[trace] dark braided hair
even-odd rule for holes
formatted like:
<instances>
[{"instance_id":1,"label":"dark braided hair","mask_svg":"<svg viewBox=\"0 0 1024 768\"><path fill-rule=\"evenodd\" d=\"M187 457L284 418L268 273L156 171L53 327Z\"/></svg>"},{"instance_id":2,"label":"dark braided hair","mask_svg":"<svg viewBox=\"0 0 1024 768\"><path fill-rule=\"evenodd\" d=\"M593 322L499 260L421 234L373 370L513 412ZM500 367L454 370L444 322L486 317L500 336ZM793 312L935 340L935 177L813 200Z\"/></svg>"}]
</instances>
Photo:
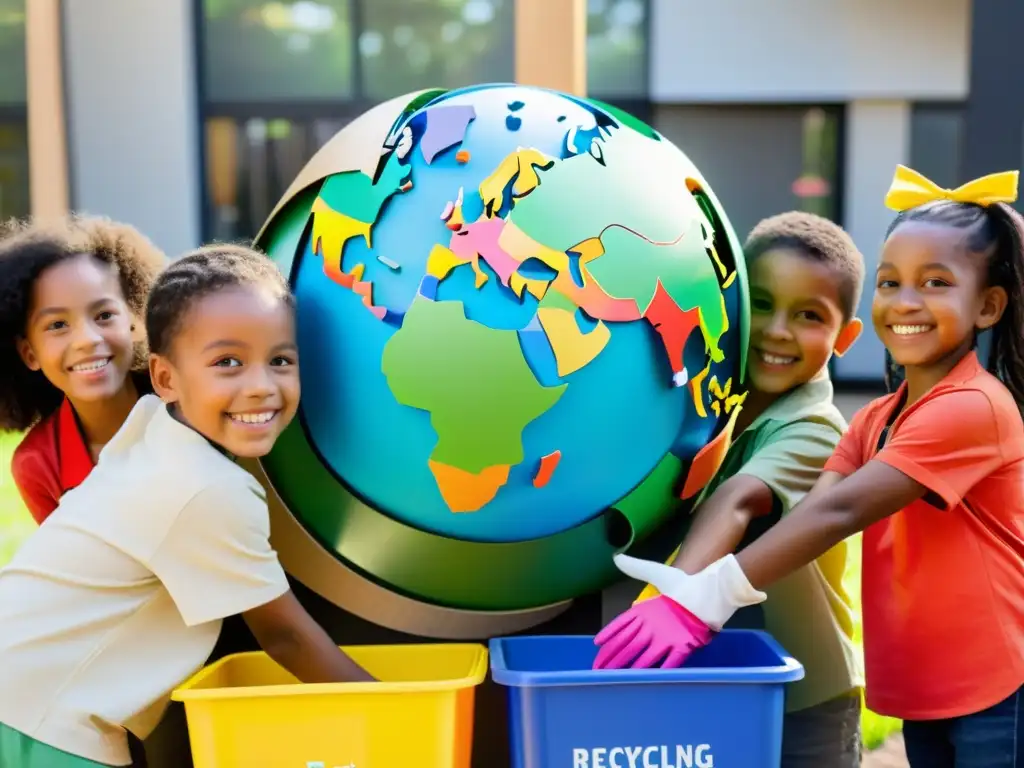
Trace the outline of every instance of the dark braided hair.
<instances>
[{"instance_id":1,"label":"dark braided hair","mask_svg":"<svg viewBox=\"0 0 1024 768\"><path fill-rule=\"evenodd\" d=\"M169 355L174 338L179 332L189 312L199 300L225 289L257 286L269 289L290 307L294 307L294 300L286 280L273 262L262 253L245 246L230 244L216 244L203 247L176 260L162 272L152 287L146 309L146 326L150 352L164 356Z\"/></svg>"},{"instance_id":2,"label":"dark braided hair","mask_svg":"<svg viewBox=\"0 0 1024 768\"><path fill-rule=\"evenodd\" d=\"M1024 405L1024 262L1024 218L1009 205L998 203L985 206L947 201L938 201L913 208L898 215L887 230L887 238L903 223L912 221L937 224L952 227L965 233L965 245L970 251L987 255L987 286L1000 286L1007 292L1008 302L1002 317L991 329L987 370L1001 380L1019 404ZM902 366L895 364L887 350L886 355L886 384L890 391L896 389L905 376Z\"/></svg>"},{"instance_id":3,"label":"dark braided hair","mask_svg":"<svg viewBox=\"0 0 1024 768\"><path fill-rule=\"evenodd\" d=\"M28 370L18 353L17 341L24 337L35 283L45 271L66 260L87 254L116 270L123 296L131 312L141 324L148 290L159 271L166 263L166 256L134 227L104 218L75 215L55 221L11 220L0 225L0 378L0 431L23 431L58 408L64 394L51 384L41 372ZM132 367L138 386L146 378L146 343L140 342L135 347Z\"/></svg>"}]
</instances>

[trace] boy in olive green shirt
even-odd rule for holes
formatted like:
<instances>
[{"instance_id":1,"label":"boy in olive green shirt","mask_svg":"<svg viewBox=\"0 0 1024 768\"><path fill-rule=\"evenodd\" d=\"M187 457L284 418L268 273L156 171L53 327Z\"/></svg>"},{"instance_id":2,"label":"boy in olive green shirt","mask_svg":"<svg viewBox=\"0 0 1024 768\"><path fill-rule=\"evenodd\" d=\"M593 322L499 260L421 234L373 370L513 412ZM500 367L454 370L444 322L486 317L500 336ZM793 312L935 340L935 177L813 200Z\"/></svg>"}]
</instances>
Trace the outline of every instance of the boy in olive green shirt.
<instances>
[{"instance_id":1,"label":"boy in olive green shirt","mask_svg":"<svg viewBox=\"0 0 1024 768\"><path fill-rule=\"evenodd\" d=\"M692 526L671 564L693 574L745 544L798 504L813 486L848 425L834 405L827 365L833 354L842 355L858 337L863 325L854 316L864 281L864 260L847 234L833 223L810 214L791 212L761 221L752 231L744 247L750 286L751 315L747 378L749 391L736 425L737 435L718 474L701 495ZM765 628L805 667L805 678L787 688L787 712L784 725L782 768L860 768L860 689L864 683L853 641L853 609L842 584L848 546L845 542L770 588L763 607ZM649 585L640 600L659 594Z\"/></svg>"}]
</instances>

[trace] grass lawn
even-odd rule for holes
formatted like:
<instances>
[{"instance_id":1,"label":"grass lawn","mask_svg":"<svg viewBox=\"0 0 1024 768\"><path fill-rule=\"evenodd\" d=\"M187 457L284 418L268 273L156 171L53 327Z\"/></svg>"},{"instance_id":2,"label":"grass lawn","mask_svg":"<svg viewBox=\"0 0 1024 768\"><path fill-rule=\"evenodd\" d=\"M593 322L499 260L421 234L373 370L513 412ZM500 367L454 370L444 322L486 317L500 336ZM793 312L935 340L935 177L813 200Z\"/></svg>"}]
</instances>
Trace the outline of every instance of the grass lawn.
<instances>
[{"instance_id":1,"label":"grass lawn","mask_svg":"<svg viewBox=\"0 0 1024 768\"><path fill-rule=\"evenodd\" d=\"M34 522L22 504L19 494L9 474L10 461L13 450L18 441L18 436L0 435L0 566L5 565L20 544L36 527Z\"/></svg>"},{"instance_id":2,"label":"grass lawn","mask_svg":"<svg viewBox=\"0 0 1024 768\"><path fill-rule=\"evenodd\" d=\"M10 457L17 440L17 436L0 436L0 568L8 561L22 541L37 527L22 504L18 492L9 476ZM866 748L872 749L880 745L890 734L899 729L899 721L881 717L865 709L863 719L863 737ZM859 538L854 542L851 567L846 577L847 588L859 603L860 583L860 551ZM859 621L855 631L859 643L861 629Z\"/></svg>"},{"instance_id":3,"label":"grass lawn","mask_svg":"<svg viewBox=\"0 0 1024 768\"><path fill-rule=\"evenodd\" d=\"M878 747L892 734L901 729L901 722L891 718L880 716L872 712L865 707L862 716L862 737L865 747L870 750ZM862 628L859 608L860 598L861 554L860 538L859 534L851 539L851 548L850 565L844 579L844 583L848 592L852 597L857 610L855 632L855 639L859 645L862 640Z\"/></svg>"}]
</instances>

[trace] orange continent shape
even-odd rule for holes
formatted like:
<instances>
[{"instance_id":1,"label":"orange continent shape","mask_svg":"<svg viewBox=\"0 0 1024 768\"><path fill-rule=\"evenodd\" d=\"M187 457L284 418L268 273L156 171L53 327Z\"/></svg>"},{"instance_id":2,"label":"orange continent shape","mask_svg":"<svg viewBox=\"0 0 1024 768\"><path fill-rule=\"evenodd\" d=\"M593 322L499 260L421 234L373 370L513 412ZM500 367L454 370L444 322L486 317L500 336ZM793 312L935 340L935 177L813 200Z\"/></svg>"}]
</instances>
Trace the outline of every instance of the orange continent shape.
<instances>
[{"instance_id":1,"label":"orange continent shape","mask_svg":"<svg viewBox=\"0 0 1024 768\"><path fill-rule=\"evenodd\" d=\"M428 464L434 476L443 499L451 511L457 513L474 512L480 509L494 498L501 487L507 482L510 469L510 465L494 465L486 467L478 473L475 473L429 459Z\"/></svg>"}]
</instances>

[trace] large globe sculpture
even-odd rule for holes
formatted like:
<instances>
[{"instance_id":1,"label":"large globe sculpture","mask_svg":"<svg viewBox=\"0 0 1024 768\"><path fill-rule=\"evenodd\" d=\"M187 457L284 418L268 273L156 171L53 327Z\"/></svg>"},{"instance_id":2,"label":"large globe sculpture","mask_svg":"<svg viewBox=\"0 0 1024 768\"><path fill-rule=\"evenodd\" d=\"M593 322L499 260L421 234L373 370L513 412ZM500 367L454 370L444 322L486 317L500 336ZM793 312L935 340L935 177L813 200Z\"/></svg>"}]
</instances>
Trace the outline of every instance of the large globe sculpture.
<instances>
[{"instance_id":1,"label":"large globe sculpture","mask_svg":"<svg viewBox=\"0 0 1024 768\"><path fill-rule=\"evenodd\" d=\"M719 464L740 407L747 326L746 280L737 239L707 182L686 155L647 125L606 104L536 88L487 84L458 90L421 92L378 106L336 135L300 174L256 240L288 275L297 298L302 380L302 409L259 469L296 529L287 541L306 541L306 550L279 545L285 565L294 572L311 572L309 542L319 548L320 592L331 585L330 567L375 588L374 594L464 614L529 615L607 586L617 578L611 555L647 539L674 516L681 499L696 495ZM346 609L345 588L330 597Z\"/></svg>"}]
</instances>

